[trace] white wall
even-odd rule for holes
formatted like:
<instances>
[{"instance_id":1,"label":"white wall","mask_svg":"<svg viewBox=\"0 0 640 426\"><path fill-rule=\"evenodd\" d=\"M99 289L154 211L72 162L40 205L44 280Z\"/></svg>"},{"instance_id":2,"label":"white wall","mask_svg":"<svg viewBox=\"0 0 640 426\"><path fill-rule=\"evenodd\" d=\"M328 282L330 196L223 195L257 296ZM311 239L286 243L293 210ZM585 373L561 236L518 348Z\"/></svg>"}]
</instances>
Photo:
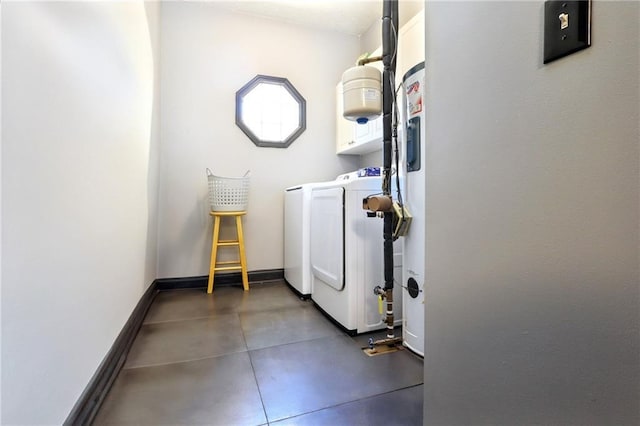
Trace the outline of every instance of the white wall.
<instances>
[{"instance_id":1,"label":"white wall","mask_svg":"<svg viewBox=\"0 0 640 426\"><path fill-rule=\"evenodd\" d=\"M145 255L145 276L143 284L145 288L157 278L158 260L158 237L159 179L160 133L160 74L160 38L161 30L160 26L161 2L153 1L144 1L144 5L152 52L153 68L153 98L150 128L150 140L148 156L148 165L146 186L147 190L147 207L148 211L147 232ZM139 23L144 27L144 21Z\"/></svg>"},{"instance_id":2,"label":"white wall","mask_svg":"<svg viewBox=\"0 0 640 426\"><path fill-rule=\"evenodd\" d=\"M3 225L2 216L2 133L0 130L0 423L2 420L2 388L1 384L2 370L2 340L1 336L2 316L2 243L1 245L2 237L2 223ZM2 64L2 33L0 30L0 99L2 99L2 86L1 82ZM2 102L0 102L0 128L2 124ZM2 21L2 8L0 4L0 24Z\"/></svg>"},{"instance_id":3,"label":"white wall","mask_svg":"<svg viewBox=\"0 0 640 426\"><path fill-rule=\"evenodd\" d=\"M162 149L160 157L159 278L208 275L212 221L208 213L206 167L221 176L240 176L250 169L252 177L248 213L244 221L248 267L250 271L283 268L283 192L286 187L307 182L330 180L338 174L357 169L357 158L339 158L335 153L335 86L344 70L356 60L359 53L357 37L305 29L276 22L227 12L212 2L167 2L162 5L161 67L162 71ZM235 124L235 92L258 73L288 78L307 101L307 130L286 149L256 147Z\"/></svg>"},{"instance_id":4,"label":"white wall","mask_svg":"<svg viewBox=\"0 0 640 426\"><path fill-rule=\"evenodd\" d=\"M640 5L636 2L593 2L593 45L588 49L544 66L542 60L544 1L530 2L428 2L426 6L427 109L427 207L426 286L425 425L497 424L639 424L639 216L639 103Z\"/></svg>"},{"instance_id":5,"label":"white wall","mask_svg":"<svg viewBox=\"0 0 640 426\"><path fill-rule=\"evenodd\" d=\"M154 95L152 46L143 3L11 2L2 4L2 371L2 424L62 424L122 328L155 272L155 253L147 253L154 237L155 195L153 152L157 131L152 132Z\"/></svg>"}]
</instances>

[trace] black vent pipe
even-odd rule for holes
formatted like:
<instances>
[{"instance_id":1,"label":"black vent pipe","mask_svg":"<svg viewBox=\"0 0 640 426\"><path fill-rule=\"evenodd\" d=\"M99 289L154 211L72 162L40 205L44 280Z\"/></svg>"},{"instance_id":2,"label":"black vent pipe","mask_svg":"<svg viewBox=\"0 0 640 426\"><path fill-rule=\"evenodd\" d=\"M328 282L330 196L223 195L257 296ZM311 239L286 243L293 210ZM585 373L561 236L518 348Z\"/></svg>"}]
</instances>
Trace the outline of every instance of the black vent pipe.
<instances>
[{"instance_id":1,"label":"black vent pipe","mask_svg":"<svg viewBox=\"0 0 640 426\"><path fill-rule=\"evenodd\" d=\"M383 5L382 37L383 69L383 185L382 189L384 195L391 196L392 166L392 128L396 63L398 16L398 0L384 0ZM393 271L394 267L393 260L393 212L385 211L384 216L383 236L384 240L384 270L386 309L387 338L394 338L393 294L394 280Z\"/></svg>"}]
</instances>

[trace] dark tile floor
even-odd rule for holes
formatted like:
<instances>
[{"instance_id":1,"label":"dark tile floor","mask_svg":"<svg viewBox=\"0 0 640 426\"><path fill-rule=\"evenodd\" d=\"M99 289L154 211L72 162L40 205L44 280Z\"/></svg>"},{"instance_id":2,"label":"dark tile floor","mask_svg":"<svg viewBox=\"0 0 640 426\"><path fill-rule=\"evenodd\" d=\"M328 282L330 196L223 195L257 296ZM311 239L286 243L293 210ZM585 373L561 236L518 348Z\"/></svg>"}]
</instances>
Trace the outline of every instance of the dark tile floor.
<instances>
[{"instance_id":1,"label":"dark tile floor","mask_svg":"<svg viewBox=\"0 0 640 426\"><path fill-rule=\"evenodd\" d=\"M156 296L125 363L94 423L98 425L117 424L158 425L162 424L257 425L422 425L423 361L408 350L368 357L361 349L369 337L382 338L384 333L351 337L343 333L322 315L310 301L302 301L281 281L252 283L250 291L244 292L240 286L218 287L211 296L203 290L181 290L162 292Z\"/></svg>"}]
</instances>

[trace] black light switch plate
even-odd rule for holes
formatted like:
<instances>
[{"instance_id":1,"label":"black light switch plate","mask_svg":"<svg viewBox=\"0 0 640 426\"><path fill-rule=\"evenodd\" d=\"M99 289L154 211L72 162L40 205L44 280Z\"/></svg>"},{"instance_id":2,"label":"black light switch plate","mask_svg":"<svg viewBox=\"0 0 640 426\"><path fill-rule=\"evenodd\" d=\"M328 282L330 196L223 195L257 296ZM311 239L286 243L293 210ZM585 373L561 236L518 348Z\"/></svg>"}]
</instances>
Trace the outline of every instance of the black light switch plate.
<instances>
[{"instance_id":1,"label":"black light switch plate","mask_svg":"<svg viewBox=\"0 0 640 426\"><path fill-rule=\"evenodd\" d=\"M545 0L544 27L544 62L545 64L591 46L591 0L577 0L569 1Z\"/></svg>"}]
</instances>

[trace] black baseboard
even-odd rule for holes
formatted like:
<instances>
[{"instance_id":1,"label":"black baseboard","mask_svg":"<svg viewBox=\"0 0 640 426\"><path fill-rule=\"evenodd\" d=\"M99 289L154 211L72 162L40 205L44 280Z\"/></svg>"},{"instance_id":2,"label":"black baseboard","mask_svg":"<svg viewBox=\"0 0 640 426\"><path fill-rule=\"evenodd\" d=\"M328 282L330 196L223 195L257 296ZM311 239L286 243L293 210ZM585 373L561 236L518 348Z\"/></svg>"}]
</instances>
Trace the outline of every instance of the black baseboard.
<instances>
[{"instance_id":1,"label":"black baseboard","mask_svg":"<svg viewBox=\"0 0 640 426\"><path fill-rule=\"evenodd\" d=\"M208 276L197 276L193 277L173 278L164 278L156 280L157 286L158 291L184 289L207 288Z\"/></svg>"},{"instance_id":2,"label":"black baseboard","mask_svg":"<svg viewBox=\"0 0 640 426\"><path fill-rule=\"evenodd\" d=\"M90 425L93 421L106 396L124 364L129 351L158 290L154 281L145 292L138 303L109 351L71 411L63 425Z\"/></svg>"},{"instance_id":3,"label":"black baseboard","mask_svg":"<svg viewBox=\"0 0 640 426\"><path fill-rule=\"evenodd\" d=\"M117 338L66 419L63 425L91 425L109 391L125 362L129 351L145 318L146 314L158 292L164 290L196 288L206 288L208 283L208 276L156 279L149 287L142 296ZM253 284L263 281L268 281L284 279L284 269L279 269L248 272L249 281ZM241 285L242 281L240 272L216 276L215 285L220 286Z\"/></svg>"},{"instance_id":4,"label":"black baseboard","mask_svg":"<svg viewBox=\"0 0 640 426\"><path fill-rule=\"evenodd\" d=\"M195 289L206 288L208 284L208 276L197 276L193 277L171 278L156 279L157 287L158 291L184 289ZM248 276L249 282L253 284L264 281L268 281L284 279L284 269L273 269L271 270L248 271ZM242 277L240 272L232 272L234 273L217 274L215 278L214 286L225 286L242 285Z\"/></svg>"}]
</instances>

